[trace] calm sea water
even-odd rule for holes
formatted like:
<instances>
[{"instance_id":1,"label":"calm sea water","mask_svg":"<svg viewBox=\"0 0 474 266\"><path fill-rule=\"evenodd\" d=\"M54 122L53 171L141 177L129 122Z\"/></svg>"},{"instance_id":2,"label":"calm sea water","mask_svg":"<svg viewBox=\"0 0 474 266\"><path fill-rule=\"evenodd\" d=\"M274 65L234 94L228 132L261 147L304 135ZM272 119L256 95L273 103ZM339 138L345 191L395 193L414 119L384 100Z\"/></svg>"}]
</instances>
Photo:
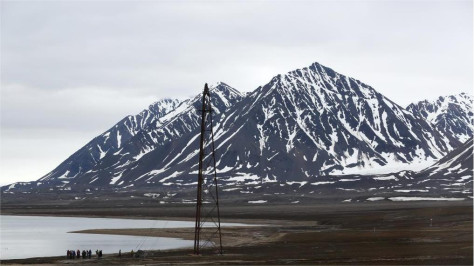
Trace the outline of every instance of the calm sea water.
<instances>
[{"instance_id":1,"label":"calm sea water","mask_svg":"<svg viewBox=\"0 0 474 266\"><path fill-rule=\"evenodd\" d=\"M91 229L147 228L163 228L194 227L194 222L175 221L96 218L60 217L26 216L20 216L0 215L1 226L0 245L0 260L65 255L67 250L92 250L94 255L97 249L102 249L104 254L110 253L127 252L139 249L145 250L169 249L193 246L193 241L170 238L148 237L90 234L67 233L73 231ZM223 226L241 225L243 224L223 224Z\"/></svg>"}]
</instances>

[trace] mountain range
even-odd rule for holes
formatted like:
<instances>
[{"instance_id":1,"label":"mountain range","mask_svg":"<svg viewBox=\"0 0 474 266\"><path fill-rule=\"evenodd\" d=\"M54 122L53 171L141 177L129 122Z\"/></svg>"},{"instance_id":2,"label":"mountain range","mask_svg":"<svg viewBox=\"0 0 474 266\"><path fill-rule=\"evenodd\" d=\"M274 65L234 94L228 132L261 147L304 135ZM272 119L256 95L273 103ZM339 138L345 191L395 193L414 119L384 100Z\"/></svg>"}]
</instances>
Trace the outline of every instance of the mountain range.
<instances>
[{"instance_id":1,"label":"mountain range","mask_svg":"<svg viewBox=\"0 0 474 266\"><path fill-rule=\"evenodd\" d=\"M469 150L472 159L472 97L464 93L411 104L405 109L361 81L348 77L318 63L273 77L269 82L250 93L244 94L222 82L211 87L216 153L216 164L219 178L225 193L241 195L260 192L287 193L293 191L299 193L311 188L307 193L315 194L336 189L332 184L345 184L337 187L340 191L353 192L368 196L385 191L405 190L413 178L420 180L429 175L434 168L426 168L458 149ZM200 123L199 110L201 95L184 100L165 99L152 104L138 115L126 117L111 128L91 141L38 181L13 184L2 188L2 195L16 193L77 193L83 191L152 191L163 190L184 193L195 188L198 162ZM462 180L472 183L472 160L470 166L462 165L471 176ZM391 186L373 187L372 182L390 181ZM441 169L431 177L440 177Z\"/></svg>"}]
</instances>

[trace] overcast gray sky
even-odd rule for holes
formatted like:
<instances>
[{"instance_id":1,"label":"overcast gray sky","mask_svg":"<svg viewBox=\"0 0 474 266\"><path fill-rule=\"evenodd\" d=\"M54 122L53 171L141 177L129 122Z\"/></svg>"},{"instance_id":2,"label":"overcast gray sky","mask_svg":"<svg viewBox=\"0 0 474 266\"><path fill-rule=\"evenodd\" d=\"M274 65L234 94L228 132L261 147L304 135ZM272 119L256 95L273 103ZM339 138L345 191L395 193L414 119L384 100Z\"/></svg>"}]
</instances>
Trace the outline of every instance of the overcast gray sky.
<instances>
[{"instance_id":1,"label":"overcast gray sky","mask_svg":"<svg viewBox=\"0 0 474 266\"><path fill-rule=\"evenodd\" d=\"M51 170L94 137L102 133L128 114L136 114L159 98L172 97L182 98L198 94L205 82L223 81L241 91L250 91L268 82L273 76L318 62L339 72L363 81L402 106L414 101L465 91L471 93L473 88L473 12L472 1L163 1L1 1L1 162L0 185L13 182L36 180Z\"/></svg>"}]
</instances>

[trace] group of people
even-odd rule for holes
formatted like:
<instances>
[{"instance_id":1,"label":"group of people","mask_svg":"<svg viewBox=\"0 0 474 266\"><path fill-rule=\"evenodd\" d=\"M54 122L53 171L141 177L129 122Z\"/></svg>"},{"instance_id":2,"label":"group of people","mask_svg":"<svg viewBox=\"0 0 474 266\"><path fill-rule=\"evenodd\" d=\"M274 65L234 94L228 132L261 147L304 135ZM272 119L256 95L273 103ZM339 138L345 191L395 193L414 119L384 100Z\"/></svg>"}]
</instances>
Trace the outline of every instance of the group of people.
<instances>
[{"instance_id":1,"label":"group of people","mask_svg":"<svg viewBox=\"0 0 474 266\"><path fill-rule=\"evenodd\" d=\"M83 250L82 253L79 249L77 250L67 250L67 259L78 259L82 257L84 259L89 258L87 259L91 259L92 255L92 251L90 250ZM103 257L102 256L102 250L96 250L96 252L97 258Z\"/></svg>"},{"instance_id":2,"label":"group of people","mask_svg":"<svg viewBox=\"0 0 474 266\"><path fill-rule=\"evenodd\" d=\"M78 259L82 257L84 259L89 258L87 259L91 259L92 255L92 251L90 250L83 250L82 253L79 249L77 250L67 250L67 259ZM139 257L139 253L143 251L138 250L137 252L134 252L132 249L130 253L131 257ZM97 250L95 251L97 258L101 258L102 256L102 250ZM122 253L120 249L118 255L120 257L122 257Z\"/></svg>"}]
</instances>

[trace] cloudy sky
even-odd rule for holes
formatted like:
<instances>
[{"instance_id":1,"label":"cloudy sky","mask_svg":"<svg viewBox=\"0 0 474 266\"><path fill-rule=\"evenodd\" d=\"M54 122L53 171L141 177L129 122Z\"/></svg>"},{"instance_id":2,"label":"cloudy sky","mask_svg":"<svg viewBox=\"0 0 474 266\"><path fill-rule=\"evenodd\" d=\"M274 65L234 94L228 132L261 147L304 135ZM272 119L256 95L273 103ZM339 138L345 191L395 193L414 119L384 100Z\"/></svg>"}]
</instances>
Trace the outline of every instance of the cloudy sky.
<instances>
[{"instance_id":1,"label":"cloudy sky","mask_svg":"<svg viewBox=\"0 0 474 266\"><path fill-rule=\"evenodd\" d=\"M199 93L204 83L222 81L242 91L250 91L267 82L275 75L318 62L339 72L356 78L368 84L402 106L414 101L465 91L471 93L473 88L473 1L217 1L1 1L1 160L0 185L18 181L36 180L51 170L91 139L109 128L126 115L137 113L159 98L172 97L185 98Z\"/></svg>"}]
</instances>

